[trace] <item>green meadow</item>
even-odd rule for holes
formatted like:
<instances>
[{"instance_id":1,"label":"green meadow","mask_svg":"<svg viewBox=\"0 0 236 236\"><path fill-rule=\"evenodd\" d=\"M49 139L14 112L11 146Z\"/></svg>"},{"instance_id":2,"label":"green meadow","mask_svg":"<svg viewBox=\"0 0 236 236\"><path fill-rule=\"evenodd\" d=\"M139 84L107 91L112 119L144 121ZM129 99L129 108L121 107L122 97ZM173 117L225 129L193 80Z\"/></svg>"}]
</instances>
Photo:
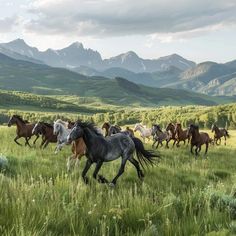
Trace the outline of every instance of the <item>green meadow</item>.
<instances>
[{"instance_id":1,"label":"green meadow","mask_svg":"<svg viewBox=\"0 0 236 236\"><path fill-rule=\"evenodd\" d=\"M230 137L226 146L210 146L208 155L204 157L203 153L196 159L189 153L189 146L173 147L169 149L159 148L162 159L158 165L145 171L145 178L142 183L136 176L136 171L130 163L127 164L125 172L119 180L115 189L92 180L93 167L89 172L90 184L85 186L80 176L85 162L85 156L79 166L67 174L66 169L66 159L71 153L70 146L66 147L58 155L53 154L54 144L50 144L46 150L39 149L39 140L35 148L17 146L13 140L15 136L15 127L9 128L1 125L0 132L0 151L9 161L7 168L1 169L0 178L0 235L44 236L61 235L65 236L74 235L176 235L236 235L236 160L235 156L236 150L236 132L229 129ZM101 168L101 173L110 180L118 171L120 160L106 164ZM147 143L146 148L151 149L151 143Z\"/></svg>"}]
</instances>

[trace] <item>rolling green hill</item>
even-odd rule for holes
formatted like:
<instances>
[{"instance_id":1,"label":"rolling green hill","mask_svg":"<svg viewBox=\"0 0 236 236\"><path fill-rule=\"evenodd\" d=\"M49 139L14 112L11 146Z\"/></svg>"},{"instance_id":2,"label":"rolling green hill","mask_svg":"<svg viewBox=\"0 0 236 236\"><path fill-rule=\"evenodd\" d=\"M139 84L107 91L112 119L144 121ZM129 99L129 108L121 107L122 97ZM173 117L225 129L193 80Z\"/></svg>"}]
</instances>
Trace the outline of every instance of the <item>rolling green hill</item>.
<instances>
[{"instance_id":1,"label":"rolling green hill","mask_svg":"<svg viewBox=\"0 0 236 236\"><path fill-rule=\"evenodd\" d=\"M141 85L137 85L124 79L120 78L113 79L113 80L102 77L91 77L85 76L60 68L54 68L44 65L13 59L2 54L0 54L0 89L7 90L14 90L47 95L75 95L81 97L95 97L104 103L116 105L152 106L161 105L185 105L189 104L208 105L213 105L226 102L226 100L221 98L218 99L207 96L185 91L165 88L152 88ZM235 99L228 99L227 102L231 102Z\"/></svg>"}]
</instances>

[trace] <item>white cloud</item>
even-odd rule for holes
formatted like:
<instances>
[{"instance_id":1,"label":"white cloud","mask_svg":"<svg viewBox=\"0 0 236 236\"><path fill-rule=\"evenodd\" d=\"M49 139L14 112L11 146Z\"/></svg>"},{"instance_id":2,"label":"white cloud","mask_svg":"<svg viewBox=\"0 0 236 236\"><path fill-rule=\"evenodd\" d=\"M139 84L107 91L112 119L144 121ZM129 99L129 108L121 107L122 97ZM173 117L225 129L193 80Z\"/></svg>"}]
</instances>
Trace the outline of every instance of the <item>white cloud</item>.
<instances>
[{"instance_id":1,"label":"white cloud","mask_svg":"<svg viewBox=\"0 0 236 236\"><path fill-rule=\"evenodd\" d=\"M196 34L204 33L204 29L221 25L231 24L236 22L236 4L235 0L215 0L213 3L212 0L177 0L173 2L172 0L147 0L143 1L123 0L36 0L29 6L28 10L32 15L33 19L25 26L28 31L40 34L72 35L83 36L90 36L99 38L109 36L140 35L157 34L161 41L170 42L178 34L193 36Z\"/></svg>"},{"instance_id":2,"label":"white cloud","mask_svg":"<svg viewBox=\"0 0 236 236\"><path fill-rule=\"evenodd\" d=\"M12 17L8 17L0 18L0 33L5 33L10 32L15 28L13 27L17 27L19 25L20 19L18 16L10 16Z\"/></svg>"}]
</instances>

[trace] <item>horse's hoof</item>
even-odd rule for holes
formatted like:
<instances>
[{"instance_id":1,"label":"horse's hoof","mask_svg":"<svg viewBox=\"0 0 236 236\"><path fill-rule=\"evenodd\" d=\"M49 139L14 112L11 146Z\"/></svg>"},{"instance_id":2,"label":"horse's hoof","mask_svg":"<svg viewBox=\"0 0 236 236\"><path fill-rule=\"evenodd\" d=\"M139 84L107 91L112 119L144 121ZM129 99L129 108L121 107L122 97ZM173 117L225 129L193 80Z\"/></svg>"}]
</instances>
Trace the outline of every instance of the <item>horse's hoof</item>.
<instances>
[{"instance_id":1,"label":"horse's hoof","mask_svg":"<svg viewBox=\"0 0 236 236\"><path fill-rule=\"evenodd\" d=\"M111 182L112 183L107 184L110 186L108 187L114 188L115 186L115 184Z\"/></svg>"}]
</instances>

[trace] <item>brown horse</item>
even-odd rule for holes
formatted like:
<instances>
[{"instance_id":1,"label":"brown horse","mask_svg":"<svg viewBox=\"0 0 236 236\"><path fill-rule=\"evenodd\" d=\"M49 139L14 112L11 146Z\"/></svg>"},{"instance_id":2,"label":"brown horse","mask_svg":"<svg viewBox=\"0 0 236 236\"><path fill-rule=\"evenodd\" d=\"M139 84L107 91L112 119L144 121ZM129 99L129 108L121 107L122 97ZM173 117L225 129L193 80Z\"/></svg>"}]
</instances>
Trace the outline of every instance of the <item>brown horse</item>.
<instances>
[{"instance_id":1,"label":"brown horse","mask_svg":"<svg viewBox=\"0 0 236 236\"><path fill-rule=\"evenodd\" d=\"M57 143L57 135L54 135L53 132L53 125L47 123L41 122L37 122L32 131L32 134L37 135L42 135L42 141L40 147L41 148L45 148L47 147L49 143Z\"/></svg>"},{"instance_id":2,"label":"brown horse","mask_svg":"<svg viewBox=\"0 0 236 236\"><path fill-rule=\"evenodd\" d=\"M170 138L168 142L171 140L174 140L173 145L174 146L176 142L176 138L175 125L173 123L169 123L166 128L166 131L170 133L171 134Z\"/></svg>"},{"instance_id":3,"label":"brown horse","mask_svg":"<svg viewBox=\"0 0 236 236\"><path fill-rule=\"evenodd\" d=\"M213 124L212 127L212 132L214 132L214 141L216 145L220 145L221 143L221 137L224 137L225 141L225 143L224 143L226 146L226 137L230 138L229 137L228 131L224 128L218 128L216 124ZM219 144L218 142L219 140Z\"/></svg>"},{"instance_id":4,"label":"brown horse","mask_svg":"<svg viewBox=\"0 0 236 236\"><path fill-rule=\"evenodd\" d=\"M111 126L109 122L105 122L102 126L102 129L105 129L105 137L107 137L109 133L109 130Z\"/></svg>"},{"instance_id":5,"label":"brown horse","mask_svg":"<svg viewBox=\"0 0 236 236\"><path fill-rule=\"evenodd\" d=\"M187 139L189 144L190 138L188 134L188 130L187 129L185 130L182 129L182 125L180 123L176 123L175 128L175 135L176 133L175 137L177 142L176 145L177 147L181 146L178 144L182 141L183 141L185 146L185 144Z\"/></svg>"},{"instance_id":6,"label":"brown horse","mask_svg":"<svg viewBox=\"0 0 236 236\"><path fill-rule=\"evenodd\" d=\"M109 129L110 129L112 125L108 122L106 122L102 125L102 129L105 129L105 137L109 136ZM114 127L120 131L122 130L120 126L116 125L113 125Z\"/></svg>"},{"instance_id":7,"label":"brown horse","mask_svg":"<svg viewBox=\"0 0 236 236\"><path fill-rule=\"evenodd\" d=\"M134 133L133 129L132 129L127 126L126 129L127 133L128 131L130 135L132 137L134 137Z\"/></svg>"},{"instance_id":8,"label":"brown horse","mask_svg":"<svg viewBox=\"0 0 236 236\"><path fill-rule=\"evenodd\" d=\"M84 142L83 138L80 138L72 142L72 147L71 149L73 154L72 155L68 157L67 166L67 170L70 171L73 163L78 166L79 162L81 159L86 153L86 146Z\"/></svg>"},{"instance_id":9,"label":"brown horse","mask_svg":"<svg viewBox=\"0 0 236 236\"><path fill-rule=\"evenodd\" d=\"M19 116L17 115L13 115L10 119L8 123L8 127L10 127L14 124L16 124L16 135L17 135L14 140L17 144L21 146L21 145L17 140L22 137L26 138L25 139L25 146L28 145L30 147L29 141L33 135L32 132L33 129L35 124L31 124L24 120ZM36 135L36 138L33 143L34 145L35 143L39 137L39 135Z\"/></svg>"},{"instance_id":10,"label":"brown horse","mask_svg":"<svg viewBox=\"0 0 236 236\"><path fill-rule=\"evenodd\" d=\"M70 129L72 129L74 127L75 123L76 122L72 122L70 119L68 122L67 128Z\"/></svg>"},{"instance_id":11,"label":"brown horse","mask_svg":"<svg viewBox=\"0 0 236 236\"><path fill-rule=\"evenodd\" d=\"M193 147L196 146L195 153L195 155L198 155L201 150L201 146L204 144L206 145L205 154L207 154L208 148L210 142L210 138L208 134L204 132L199 133L199 127L196 125L191 124L188 129L188 135L191 135L191 152L193 155Z\"/></svg>"}]
</instances>

